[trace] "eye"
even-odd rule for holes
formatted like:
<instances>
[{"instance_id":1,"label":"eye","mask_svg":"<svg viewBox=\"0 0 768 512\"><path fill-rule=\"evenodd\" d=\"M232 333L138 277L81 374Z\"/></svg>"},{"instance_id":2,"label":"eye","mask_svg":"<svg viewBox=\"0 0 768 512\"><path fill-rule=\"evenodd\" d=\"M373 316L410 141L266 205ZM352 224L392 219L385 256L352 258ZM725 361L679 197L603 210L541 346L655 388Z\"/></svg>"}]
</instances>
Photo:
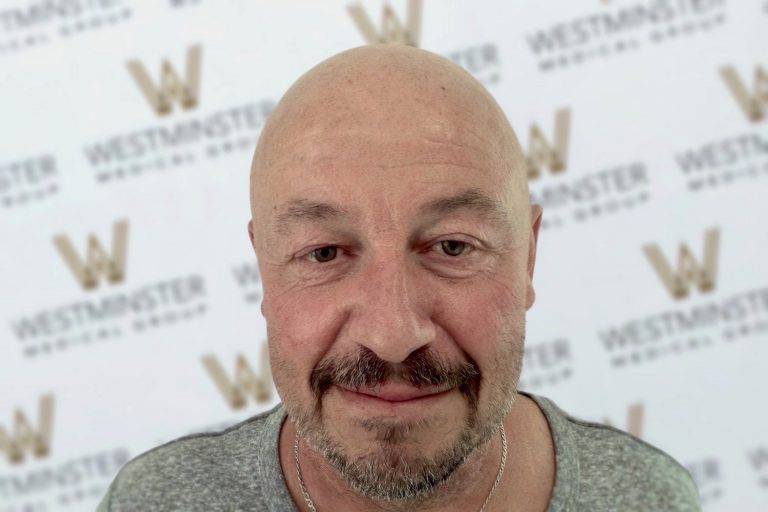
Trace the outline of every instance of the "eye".
<instances>
[{"instance_id":1,"label":"eye","mask_svg":"<svg viewBox=\"0 0 768 512\"><path fill-rule=\"evenodd\" d=\"M447 255L452 257L456 257L461 255L465 253L471 252L473 248L469 243L457 240L444 240L434 245L439 245L442 251Z\"/></svg>"},{"instance_id":2,"label":"eye","mask_svg":"<svg viewBox=\"0 0 768 512\"><path fill-rule=\"evenodd\" d=\"M331 261L335 259L338 253L338 247L334 246L325 246L323 247L317 248L309 252L305 256L305 258L313 262L321 263L325 263Z\"/></svg>"}]
</instances>

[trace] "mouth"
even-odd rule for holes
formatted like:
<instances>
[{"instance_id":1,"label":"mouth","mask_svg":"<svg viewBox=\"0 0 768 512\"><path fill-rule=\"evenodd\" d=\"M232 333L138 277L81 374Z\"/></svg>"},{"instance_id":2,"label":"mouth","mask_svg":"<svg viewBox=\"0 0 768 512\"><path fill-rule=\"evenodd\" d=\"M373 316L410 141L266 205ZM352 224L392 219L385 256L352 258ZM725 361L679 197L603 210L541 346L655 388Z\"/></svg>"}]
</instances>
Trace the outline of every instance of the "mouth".
<instances>
[{"instance_id":1,"label":"mouth","mask_svg":"<svg viewBox=\"0 0 768 512\"><path fill-rule=\"evenodd\" d=\"M402 383L388 383L384 385L371 388L349 388L342 386L336 386L346 398L350 399L363 404L378 405L393 405L391 406L418 404L422 405L426 403L440 398L450 393L452 388L445 389L435 388L416 388L410 385Z\"/></svg>"}]
</instances>

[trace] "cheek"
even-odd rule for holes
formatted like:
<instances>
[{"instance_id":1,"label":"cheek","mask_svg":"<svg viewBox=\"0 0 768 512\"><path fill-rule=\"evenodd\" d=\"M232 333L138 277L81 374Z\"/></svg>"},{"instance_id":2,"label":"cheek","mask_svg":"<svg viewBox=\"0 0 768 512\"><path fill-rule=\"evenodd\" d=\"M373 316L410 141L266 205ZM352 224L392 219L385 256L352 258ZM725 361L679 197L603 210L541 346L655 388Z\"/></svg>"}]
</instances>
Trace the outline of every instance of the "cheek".
<instances>
[{"instance_id":1,"label":"cheek","mask_svg":"<svg viewBox=\"0 0 768 512\"><path fill-rule=\"evenodd\" d=\"M505 365L509 364L511 355L520 350L525 321L525 287L527 283L525 276L514 277L486 276L487 277L472 283L450 287L442 291L444 309L441 322L448 333L462 350L475 360L483 372L496 367L503 360Z\"/></svg>"},{"instance_id":2,"label":"cheek","mask_svg":"<svg viewBox=\"0 0 768 512\"><path fill-rule=\"evenodd\" d=\"M524 293L520 292L521 285L525 285L525 281L521 280L518 284L508 280L488 279L471 287L467 294L461 294L453 299L453 305L458 311L462 311L461 315L469 321L474 319L476 324L480 320L496 325L518 312L524 309Z\"/></svg>"},{"instance_id":3,"label":"cheek","mask_svg":"<svg viewBox=\"0 0 768 512\"><path fill-rule=\"evenodd\" d=\"M337 303L326 290L310 289L272 294L265 282L264 301L264 315L266 320L271 357L277 373L282 372L283 377L279 383L275 374L275 383L280 387L288 387L298 391L302 386L306 389L298 393L309 392L309 377L312 370L327 353L332 345L340 327L342 314L333 305Z\"/></svg>"}]
</instances>

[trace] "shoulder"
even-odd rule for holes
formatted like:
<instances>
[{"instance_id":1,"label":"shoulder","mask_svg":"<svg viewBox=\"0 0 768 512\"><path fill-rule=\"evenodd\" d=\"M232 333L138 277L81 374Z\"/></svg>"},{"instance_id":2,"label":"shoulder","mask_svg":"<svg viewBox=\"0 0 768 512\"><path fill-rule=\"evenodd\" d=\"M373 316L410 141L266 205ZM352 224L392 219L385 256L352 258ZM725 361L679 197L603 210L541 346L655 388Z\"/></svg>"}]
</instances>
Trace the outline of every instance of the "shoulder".
<instances>
[{"instance_id":1,"label":"shoulder","mask_svg":"<svg viewBox=\"0 0 768 512\"><path fill-rule=\"evenodd\" d=\"M581 476L593 490L592 496L606 496L609 491L615 493L617 505L624 503L629 511L631 505L642 504L649 510L690 511L700 510L698 492L694 482L687 470L670 455L656 447L630 434L609 426L574 419L574 436L578 447Z\"/></svg>"},{"instance_id":2,"label":"shoulder","mask_svg":"<svg viewBox=\"0 0 768 512\"><path fill-rule=\"evenodd\" d=\"M279 470L277 455L277 439L284 414L282 407L278 405L271 410L252 417L220 432L189 435L170 442L143 453L126 464L114 480L99 506L98 511L209 510L231 510L236 501L248 502L251 507L265 496L263 486L272 487L272 482L263 481L275 478L274 466Z\"/></svg>"},{"instance_id":3,"label":"shoulder","mask_svg":"<svg viewBox=\"0 0 768 512\"><path fill-rule=\"evenodd\" d=\"M594 510L658 510L687 512L701 510L697 488L689 472L669 454L639 438L613 427L576 418L558 408L552 401L538 396L537 402L549 407L548 415L559 416L554 422L558 424L561 447L569 447L567 455L575 459L576 469L574 473L578 479L578 501ZM558 454L558 465L562 454Z\"/></svg>"}]
</instances>

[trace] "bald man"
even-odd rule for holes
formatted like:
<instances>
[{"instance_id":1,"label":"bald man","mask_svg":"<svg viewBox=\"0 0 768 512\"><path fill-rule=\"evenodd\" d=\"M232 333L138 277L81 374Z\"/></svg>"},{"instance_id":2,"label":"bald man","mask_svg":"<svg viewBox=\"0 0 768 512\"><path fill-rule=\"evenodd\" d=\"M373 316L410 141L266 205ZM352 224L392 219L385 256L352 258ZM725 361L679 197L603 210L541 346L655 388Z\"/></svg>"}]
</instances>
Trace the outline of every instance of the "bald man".
<instances>
[{"instance_id":1,"label":"bald man","mask_svg":"<svg viewBox=\"0 0 768 512\"><path fill-rule=\"evenodd\" d=\"M444 511L700 511L696 487L685 469L667 454L618 429L574 419L546 398L516 390L522 363L526 312L534 303L533 275L541 208L528 202L525 159L506 117L489 93L463 69L440 57L412 47L383 45L353 49L328 59L301 77L282 98L261 134L252 164L250 237L260 267L272 373L282 404L220 433L189 436L154 449L131 461L114 481L98 510L108 511Z\"/></svg>"}]
</instances>

